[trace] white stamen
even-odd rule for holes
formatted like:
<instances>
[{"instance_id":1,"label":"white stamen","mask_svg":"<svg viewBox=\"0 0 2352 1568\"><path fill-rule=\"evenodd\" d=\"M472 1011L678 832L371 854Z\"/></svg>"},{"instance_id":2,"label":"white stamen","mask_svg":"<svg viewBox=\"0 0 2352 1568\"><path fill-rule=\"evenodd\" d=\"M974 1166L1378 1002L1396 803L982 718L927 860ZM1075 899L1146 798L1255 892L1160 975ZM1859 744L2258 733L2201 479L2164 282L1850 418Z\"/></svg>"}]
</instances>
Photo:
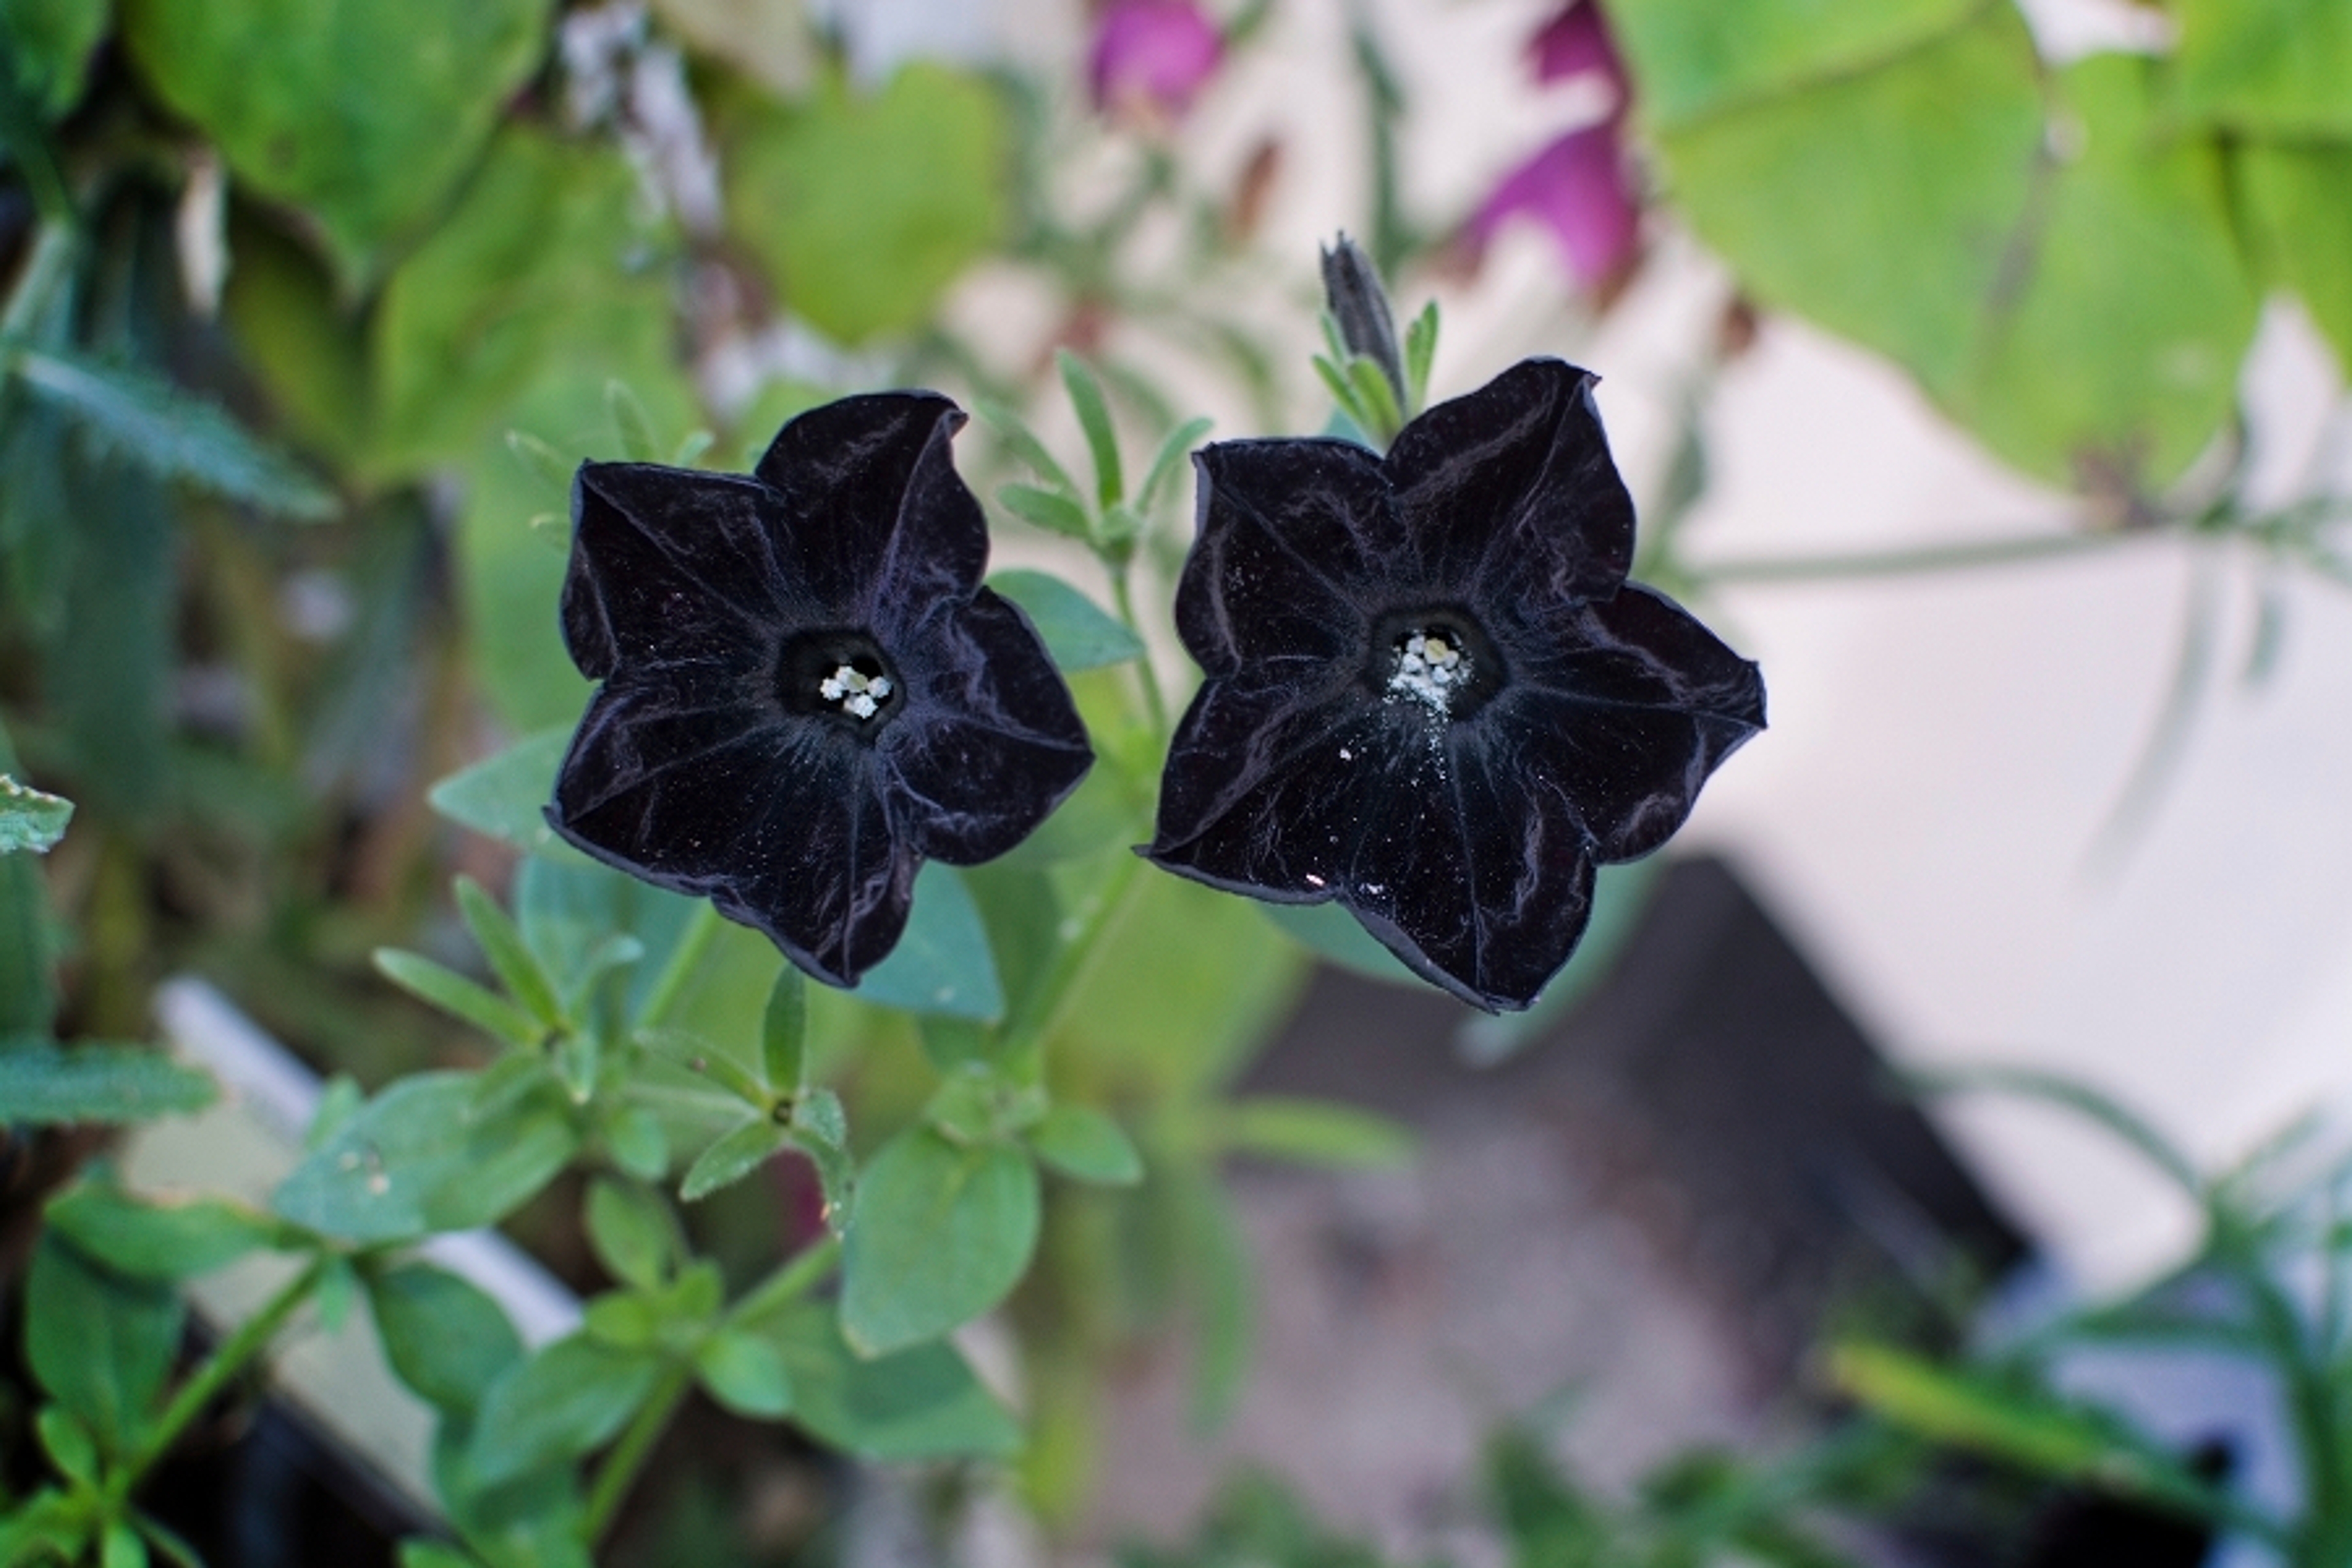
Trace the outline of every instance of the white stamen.
<instances>
[{"instance_id":1,"label":"white stamen","mask_svg":"<svg viewBox=\"0 0 2352 1568\"><path fill-rule=\"evenodd\" d=\"M1417 631L1410 636L1399 653L1396 668L1388 688L1392 696L1410 697L1424 703L1439 715L1448 712L1452 696L1469 677L1468 664L1464 656L1443 637Z\"/></svg>"},{"instance_id":2,"label":"white stamen","mask_svg":"<svg viewBox=\"0 0 2352 1568\"><path fill-rule=\"evenodd\" d=\"M1305 874L1305 879L1309 886L1318 889L1323 888L1326 884L1325 879L1318 875L1311 873Z\"/></svg>"},{"instance_id":3,"label":"white stamen","mask_svg":"<svg viewBox=\"0 0 2352 1568\"><path fill-rule=\"evenodd\" d=\"M860 719L872 719L894 690L893 682L885 675L868 676L845 663L819 683L819 693L826 701L838 702L845 711Z\"/></svg>"}]
</instances>

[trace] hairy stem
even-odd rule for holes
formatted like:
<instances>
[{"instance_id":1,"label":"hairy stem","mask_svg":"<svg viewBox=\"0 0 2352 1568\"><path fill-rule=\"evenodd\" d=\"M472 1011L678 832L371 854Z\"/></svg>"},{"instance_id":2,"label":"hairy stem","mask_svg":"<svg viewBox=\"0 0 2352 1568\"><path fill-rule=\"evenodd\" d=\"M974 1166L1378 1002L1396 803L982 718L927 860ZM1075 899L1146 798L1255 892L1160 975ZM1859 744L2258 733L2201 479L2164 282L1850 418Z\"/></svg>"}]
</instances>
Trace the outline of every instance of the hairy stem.
<instances>
[{"instance_id":1,"label":"hairy stem","mask_svg":"<svg viewBox=\"0 0 2352 1568\"><path fill-rule=\"evenodd\" d=\"M317 1256L253 1316L246 1321L179 1389L159 1419L117 1474L115 1487L118 1496L127 1496L150 1468L159 1461L202 1411L247 1369L316 1289L332 1259L323 1254Z\"/></svg>"}]
</instances>

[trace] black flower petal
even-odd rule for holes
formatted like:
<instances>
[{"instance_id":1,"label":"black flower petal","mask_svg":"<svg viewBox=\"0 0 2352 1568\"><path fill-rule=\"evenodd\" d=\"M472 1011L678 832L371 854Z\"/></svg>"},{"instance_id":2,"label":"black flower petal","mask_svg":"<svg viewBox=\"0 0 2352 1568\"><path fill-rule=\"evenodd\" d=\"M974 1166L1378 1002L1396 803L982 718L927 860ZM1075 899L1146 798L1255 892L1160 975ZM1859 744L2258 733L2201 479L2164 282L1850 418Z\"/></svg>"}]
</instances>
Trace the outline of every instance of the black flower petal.
<instances>
[{"instance_id":1,"label":"black flower petal","mask_svg":"<svg viewBox=\"0 0 2352 1568\"><path fill-rule=\"evenodd\" d=\"M1477 1006L1525 1008L1569 957L1589 918L1595 867L1651 853L1683 824L1713 768L1764 722L1759 673L1668 598L1624 580L1633 552L1633 511L1592 405L1591 374L1557 360L1531 360L1407 425L1386 458L1333 440L1223 442L1198 453L1200 531L1178 588L1177 629L1208 677L1179 726L1164 773L1152 860L1210 885L1279 902L1339 901L1414 971Z\"/></svg>"},{"instance_id":2,"label":"black flower petal","mask_svg":"<svg viewBox=\"0 0 2352 1568\"><path fill-rule=\"evenodd\" d=\"M583 673L603 681L572 740L546 816L557 832L592 856L667 889L710 899L721 913L766 932L793 963L828 983L850 986L899 939L922 858L972 864L1012 848L1076 787L1092 757L1067 689L1021 611L980 584L988 554L983 513L953 468L949 443L964 415L934 393L848 397L788 423L749 478L638 464L583 464L574 483L574 543L562 603L565 645Z\"/></svg>"}]
</instances>

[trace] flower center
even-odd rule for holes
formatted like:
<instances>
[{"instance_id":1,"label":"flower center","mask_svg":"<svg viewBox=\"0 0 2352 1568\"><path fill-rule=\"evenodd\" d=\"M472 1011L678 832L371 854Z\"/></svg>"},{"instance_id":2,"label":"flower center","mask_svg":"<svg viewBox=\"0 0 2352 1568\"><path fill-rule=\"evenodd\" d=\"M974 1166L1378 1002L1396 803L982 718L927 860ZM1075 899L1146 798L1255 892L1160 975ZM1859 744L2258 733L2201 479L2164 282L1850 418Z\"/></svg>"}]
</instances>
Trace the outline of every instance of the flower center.
<instances>
[{"instance_id":1,"label":"flower center","mask_svg":"<svg viewBox=\"0 0 2352 1568\"><path fill-rule=\"evenodd\" d=\"M1471 677L1473 667L1460 643L1462 638L1450 628L1439 626L1410 631L1395 649L1395 667L1386 688L1390 695L1420 700L1439 714L1449 714L1454 700Z\"/></svg>"},{"instance_id":2,"label":"flower center","mask_svg":"<svg viewBox=\"0 0 2352 1568\"><path fill-rule=\"evenodd\" d=\"M1502 657L1475 619L1457 606L1439 605L1393 611L1378 618L1372 626L1362 677L1368 689L1388 703L1404 705L1435 726L1469 720L1506 685L1507 672Z\"/></svg>"},{"instance_id":3,"label":"flower center","mask_svg":"<svg viewBox=\"0 0 2352 1568\"><path fill-rule=\"evenodd\" d=\"M858 733L870 733L887 721L903 703L903 682L871 637L862 631L827 630L799 633L785 638L777 670L777 694L785 709L794 714L829 717Z\"/></svg>"}]
</instances>

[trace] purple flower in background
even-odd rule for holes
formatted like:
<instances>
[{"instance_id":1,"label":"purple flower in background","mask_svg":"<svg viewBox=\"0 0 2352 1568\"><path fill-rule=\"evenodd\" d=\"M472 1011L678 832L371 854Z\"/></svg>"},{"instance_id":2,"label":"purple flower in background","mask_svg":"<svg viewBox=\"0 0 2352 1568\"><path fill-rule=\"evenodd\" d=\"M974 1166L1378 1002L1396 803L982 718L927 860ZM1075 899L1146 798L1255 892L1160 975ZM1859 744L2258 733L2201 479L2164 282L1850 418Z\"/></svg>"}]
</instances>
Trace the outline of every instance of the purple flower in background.
<instances>
[{"instance_id":1,"label":"purple flower in background","mask_svg":"<svg viewBox=\"0 0 2352 1568\"><path fill-rule=\"evenodd\" d=\"M1616 275L1633 256L1638 243L1640 210L1625 177L1623 153L1614 120L1565 133L1503 178L1471 221L1470 235L1482 250L1506 226L1524 218L1549 229L1577 284L1588 289L1601 287Z\"/></svg>"},{"instance_id":2,"label":"purple flower in background","mask_svg":"<svg viewBox=\"0 0 2352 1568\"><path fill-rule=\"evenodd\" d=\"M1545 83L1591 82L1607 95L1602 119L1555 138L1501 180L1471 220L1468 235L1481 251L1503 227L1523 218L1550 230L1576 282L1587 290L1603 288L1621 274L1638 247L1640 206L1628 180L1622 132L1629 104L1629 86L1604 17L1593 0L1573 0L1531 39L1527 51L1538 81Z\"/></svg>"},{"instance_id":3,"label":"purple flower in background","mask_svg":"<svg viewBox=\"0 0 2352 1568\"><path fill-rule=\"evenodd\" d=\"M1464 1001L1489 1009L1527 1008L1570 955L1590 917L1595 867L1650 854L1684 823L1712 771L1765 722L1759 671L1665 596L1625 580L1633 550L1633 505L1612 463L1585 371L1554 359L1523 361L1475 393L1432 407L1405 426L1385 458L1342 439L1272 439L1216 442L1197 453L1200 527L1177 589L1176 629L1207 678L1178 727L1167 762L1150 859L1206 885L1283 904L1338 901L1408 966Z\"/></svg>"},{"instance_id":4,"label":"purple flower in background","mask_svg":"<svg viewBox=\"0 0 2352 1568\"><path fill-rule=\"evenodd\" d=\"M1539 82L1553 83L1589 75L1602 78L1616 97L1612 119L1621 114L1626 93L1622 64L1605 20L1594 0L1572 0L1528 42L1528 53Z\"/></svg>"},{"instance_id":5,"label":"purple flower in background","mask_svg":"<svg viewBox=\"0 0 2352 1568\"><path fill-rule=\"evenodd\" d=\"M1089 63L1090 90L1098 110L1162 125L1181 119L1221 62L1223 38L1215 24L1190 0L1109 0L1097 16Z\"/></svg>"},{"instance_id":6,"label":"purple flower in background","mask_svg":"<svg viewBox=\"0 0 2352 1568\"><path fill-rule=\"evenodd\" d=\"M560 836L594 858L671 891L711 899L721 914L763 931L799 967L833 985L850 986L898 942L923 859L971 866L1007 852L1076 786L1092 755L1068 690L1023 611L981 584L989 549L982 508L952 467L949 441L966 416L940 395L913 392L845 397L784 426L751 476L709 473L642 463L584 463L573 484L573 547L561 606L564 644L582 672L601 683L563 760L547 819Z\"/></svg>"}]
</instances>

